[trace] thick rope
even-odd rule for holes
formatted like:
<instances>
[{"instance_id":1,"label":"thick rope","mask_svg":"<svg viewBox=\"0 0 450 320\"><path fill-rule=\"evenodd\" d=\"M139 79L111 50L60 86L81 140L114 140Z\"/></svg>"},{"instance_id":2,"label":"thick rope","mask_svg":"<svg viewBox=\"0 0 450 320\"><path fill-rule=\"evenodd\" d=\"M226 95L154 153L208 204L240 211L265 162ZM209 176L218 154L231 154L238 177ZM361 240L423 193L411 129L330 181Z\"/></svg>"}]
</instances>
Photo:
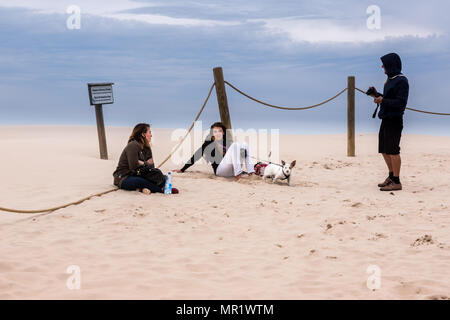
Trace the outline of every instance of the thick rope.
<instances>
[{"instance_id":1,"label":"thick rope","mask_svg":"<svg viewBox=\"0 0 450 320\"><path fill-rule=\"evenodd\" d=\"M106 191L94 194L76 201L72 202L59 206L51 208L46 209L34 210L22 210L6 208L0 207L0 211L11 212L13 213L32 214L48 212L52 212L72 205L76 205L88 200L92 198L97 196L99 197L106 194L119 190L118 188L114 188ZM198 119L203 111L208 101L215 84L213 83L209 91L208 95L195 119L191 125L187 133L175 148L157 168L160 168L173 154L179 147L186 138L191 131L195 123Z\"/></svg>"},{"instance_id":2,"label":"thick rope","mask_svg":"<svg viewBox=\"0 0 450 320\"><path fill-rule=\"evenodd\" d=\"M406 107L407 110L409 110L422 113L435 115L450 116L450 113L443 113L427 111L423 110L415 109L410 107ZM366 92L358 88L354 88L358 91L364 94L366 94Z\"/></svg>"},{"instance_id":3,"label":"thick rope","mask_svg":"<svg viewBox=\"0 0 450 320\"><path fill-rule=\"evenodd\" d=\"M31 214L49 212L55 211L72 205L76 205L97 196L101 196L118 190L118 188L114 188L103 192L97 193L76 201L56 207L52 208L37 210L22 210L12 209L0 207L0 211L12 212L13 213Z\"/></svg>"},{"instance_id":4,"label":"thick rope","mask_svg":"<svg viewBox=\"0 0 450 320\"><path fill-rule=\"evenodd\" d=\"M273 105L259 100L243 92L228 82L224 81L225 83L239 93L252 100L258 103L265 105L269 107L285 110L304 110L313 108L318 107L327 103L335 99L347 90L347 88L345 88L338 93L334 96L333 97L322 102L317 104L305 107L285 107Z\"/></svg>"},{"instance_id":5,"label":"thick rope","mask_svg":"<svg viewBox=\"0 0 450 320\"><path fill-rule=\"evenodd\" d=\"M187 132L180 142L178 144L166 158L159 164L158 168L165 164L172 156L178 149L187 137L192 130L194 126L196 121L198 120L206 105L210 97L212 91L215 85L215 83L213 83L203 104L199 112L189 128Z\"/></svg>"}]
</instances>

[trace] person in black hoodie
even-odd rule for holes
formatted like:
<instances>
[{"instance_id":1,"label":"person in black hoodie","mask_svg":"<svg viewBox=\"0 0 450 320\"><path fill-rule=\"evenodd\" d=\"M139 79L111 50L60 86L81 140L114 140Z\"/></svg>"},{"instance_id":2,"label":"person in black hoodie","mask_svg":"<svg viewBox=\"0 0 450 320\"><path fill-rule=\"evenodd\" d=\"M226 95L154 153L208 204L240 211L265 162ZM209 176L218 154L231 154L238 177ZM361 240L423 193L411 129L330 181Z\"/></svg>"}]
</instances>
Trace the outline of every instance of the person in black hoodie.
<instances>
[{"instance_id":1,"label":"person in black hoodie","mask_svg":"<svg viewBox=\"0 0 450 320\"><path fill-rule=\"evenodd\" d=\"M402 69L402 63L398 54L394 53L390 53L380 58L383 64L384 71L388 78L384 86L383 94L375 98L374 102L380 105L380 110L378 116L382 121L380 126L378 151L382 154L390 173L383 183L378 184L381 191L389 191L402 190L402 185L400 181L400 170L401 166L400 147L400 142L403 125L403 115L408 101L409 89L408 79L401 73Z\"/></svg>"}]
</instances>

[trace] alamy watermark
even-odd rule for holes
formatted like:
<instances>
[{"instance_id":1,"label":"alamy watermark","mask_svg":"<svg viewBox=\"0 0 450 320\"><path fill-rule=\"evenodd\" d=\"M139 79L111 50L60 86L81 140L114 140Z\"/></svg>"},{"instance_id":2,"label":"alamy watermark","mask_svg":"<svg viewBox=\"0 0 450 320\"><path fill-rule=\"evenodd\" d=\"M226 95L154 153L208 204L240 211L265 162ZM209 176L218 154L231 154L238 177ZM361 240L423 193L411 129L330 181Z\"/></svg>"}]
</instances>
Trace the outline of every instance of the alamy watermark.
<instances>
[{"instance_id":1,"label":"alamy watermark","mask_svg":"<svg viewBox=\"0 0 450 320\"><path fill-rule=\"evenodd\" d=\"M366 273L370 275L367 279L366 284L368 289L373 290L377 290L381 288L381 270L379 266L377 265L369 265L366 270Z\"/></svg>"},{"instance_id":2,"label":"alamy watermark","mask_svg":"<svg viewBox=\"0 0 450 320\"><path fill-rule=\"evenodd\" d=\"M246 142L248 143L249 156L254 160L267 161L270 153L270 162L279 163L280 159L280 154L279 129L255 129L251 128L246 130L240 129L227 130L226 137L227 143L226 147L230 147L230 136L233 142L241 143ZM172 163L176 165L181 165L191 158L192 154L200 148L210 133L210 129L204 130L202 121L197 121L194 125L193 132L191 132L171 158ZM172 142L179 142L187 134L187 130L183 128L172 130L171 139ZM217 161L220 162L221 157L216 152ZM211 144L211 149L215 146Z\"/></svg>"},{"instance_id":3,"label":"alamy watermark","mask_svg":"<svg viewBox=\"0 0 450 320\"><path fill-rule=\"evenodd\" d=\"M77 30L81 29L81 9L79 6L75 5L71 5L66 9L66 13L70 15L67 19L66 21L66 25L69 30Z\"/></svg>"},{"instance_id":4,"label":"alamy watermark","mask_svg":"<svg viewBox=\"0 0 450 320\"><path fill-rule=\"evenodd\" d=\"M69 290L77 290L81 289L81 270L79 266L77 265L71 265L66 269L66 273L70 275L66 281L66 285Z\"/></svg>"},{"instance_id":5,"label":"alamy watermark","mask_svg":"<svg viewBox=\"0 0 450 320\"><path fill-rule=\"evenodd\" d=\"M366 21L367 28L370 30L380 30L381 28L381 10L379 6L375 5L370 5L366 10L366 14L369 15Z\"/></svg>"}]
</instances>

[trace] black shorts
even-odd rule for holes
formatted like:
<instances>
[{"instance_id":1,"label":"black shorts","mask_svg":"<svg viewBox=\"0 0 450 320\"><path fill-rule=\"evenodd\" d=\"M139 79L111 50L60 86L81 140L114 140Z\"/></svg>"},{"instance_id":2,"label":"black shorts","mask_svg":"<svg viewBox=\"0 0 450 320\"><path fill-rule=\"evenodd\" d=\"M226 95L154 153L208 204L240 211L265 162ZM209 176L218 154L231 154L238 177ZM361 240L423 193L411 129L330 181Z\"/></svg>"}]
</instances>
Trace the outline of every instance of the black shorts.
<instances>
[{"instance_id":1,"label":"black shorts","mask_svg":"<svg viewBox=\"0 0 450 320\"><path fill-rule=\"evenodd\" d=\"M378 152L393 155L398 155L400 152L400 143L401 135L403 127L403 117L397 117L393 118L387 118L383 119L380 126L379 137L379 141Z\"/></svg>"}]
</instances>

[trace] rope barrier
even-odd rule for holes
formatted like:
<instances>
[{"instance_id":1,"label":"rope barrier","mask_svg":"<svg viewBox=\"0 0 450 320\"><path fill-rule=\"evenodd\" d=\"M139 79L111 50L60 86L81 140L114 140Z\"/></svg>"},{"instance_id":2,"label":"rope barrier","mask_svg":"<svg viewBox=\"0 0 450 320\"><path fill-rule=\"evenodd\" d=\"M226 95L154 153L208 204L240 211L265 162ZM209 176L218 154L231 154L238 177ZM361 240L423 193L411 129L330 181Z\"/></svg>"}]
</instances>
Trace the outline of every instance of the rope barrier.
<instances>
[{"instance_id":1,"label":"rope barrier","mask_svg":"<svg viewBox=\"0 0 450 320\"><path fill-rule=\"evenodd\" d=\"M210 97L212 91L215 85L215 83L214 82L211 86L207 96L199 112L189 128L187 132L180 142L178 144L172 151L162 162L158 167L158 168L165 164L178 149L192 130L194 126L196 121L198 120L206 105Z\"/></svg>"},{"instance_id":2,"label":"rope barrier","mask_svg":"<svg viewBox=\"0 0 450 320\"><path fill-rule=\"evenodd\" d=\"M109 190L94 194L76 201L72 202L59 206L51 208L46 209L34 210L22 210L0 207L0 211L10 212L13 213L32 214L48 212L52 212L72 205L76 205L88 200L94 197L103 195L119 190L119 188L115 188ZM210 97L212 91L216 83L213 83L210 89L206 99L203 104L199 112L194 120L185 136L183 138L170 154L166 157L164 161L157 166L159 169L164 163L168 161L173 154L179 147L184 141L191 131L195 123L198 119L203 111Z\"/></svg>"},{"instance_id":3,"label":"rope barrier","mask_svg":"<svg viewBox=\"0 0 450 320\"><path fill-rule=\"evenodd\" d=\"M334 96L333 97L322 102L317 104L305 107L285 107L273 105L259 100L243 92L234 86L230 83L226 81L224 81L225 83L239 93L256 102L265 105L269 107L285 110L304 110L313 108L318 107L331 101L335 99L347 90L349 88L345 88L338 93Z\"/></svg>"},{"instance_id":4,"label":"rope barrier","mask_svg":"<svg viewBox=\"0 0 450 320\"><path fill-rule=\"evenodd\" d=\"M444 113L434 112L422 110L417 109L409 107L406 107L406 109L417 112L422 113L436 115L450 116L450 113ZM358 88L354 88L358 91L364 94L366 94L366 92Z\"/></svg>"},{"instance_id":5,"label":"rope barrier","mask_svg":"<svg viewBox=\"0 0 450 320\"><path fill-rule=\"evenodd\" d=\"M48 212L52 212L72 205L76 205L97 196L99 197L106 194L119 190L117 187L109 190L94 194L76 201L56 207L38 210L20 210L0 207L0 211L16 213L31 214ZM345 92L349 88L345 88L334 96L320 103L314 105L303 107L284 107L270 104L257 99L243 92L227 81L223 82L239 93L248 98L256 102L269 107L285 110L305 110L321 106L335 99ZM213 83L210 88L207 96L200 110L185 135L170 153L157 167L158 169L167 162L179 148L192 130L196 122L202 113L210 97L215 84ZM450 113L445 113L433 112L406 107L406 109L417 112L436 115L450 116ZM354 89L366 95L366 92L358 88Z\"/></svg>"},{"instance_id":6,"label":"rope barrier","mask_svg":"<svg viewBox=\"0 0 450 320\"><path fill-rule=\"evenodd\" d=\"M55 211L59 209L65 208L72 205L76 205L97 196L100 196L119 190L118 188L114 188L103 192L97 193L76 201L56 207L47 209L35 210L21 210L6 208L0 207L0 211L12 212L12 213L33 214L38 213L51 212Z\"/></svg>"}]
</instances>

